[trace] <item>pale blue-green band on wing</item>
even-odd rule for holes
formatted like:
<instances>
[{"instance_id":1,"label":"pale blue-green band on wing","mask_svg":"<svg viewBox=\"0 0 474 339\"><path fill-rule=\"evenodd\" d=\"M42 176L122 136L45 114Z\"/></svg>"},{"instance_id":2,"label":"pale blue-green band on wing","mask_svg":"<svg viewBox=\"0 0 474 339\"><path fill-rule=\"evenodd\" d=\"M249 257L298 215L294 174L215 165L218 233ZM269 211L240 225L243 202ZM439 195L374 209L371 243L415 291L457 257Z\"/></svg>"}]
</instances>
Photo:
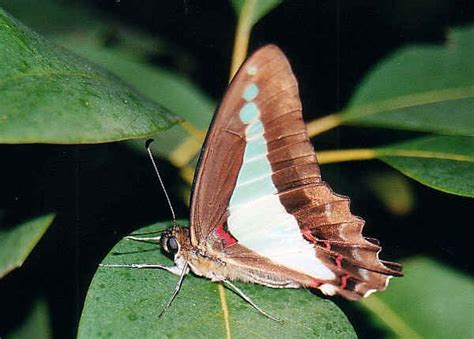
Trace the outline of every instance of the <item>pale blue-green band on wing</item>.
<instances>
[{"instance_id":1,"label":"pale blue-green band on wing","mask_svg":"<svg viewBox=\"0 0 474 339\"><path fill-rule=\"evenodd\" d=\"M244 154L244 163L254 158L265 156L266 156L267 152L267 147L266 142L264 138L255 138L247 143Z\"/></svg>"},{"instance_id":2,"label":"pale blue-green band on wing","mask_svg":"<svg viewBox=\"0 0 474 339\"><path fill-rule=\"evenodd\" d=\"M241 186L237 187L233 194L230 202L230 206L234 206L245 203L253 201L275 193L275 187L272 182L270 178L265 177L260 180Z\"/></svg>"},{"instance_id":3,"label":"pale blue-green band on wing","mask_svg":"<svg viewBox=\"0 0 474 339\"><path fill-rule=\"evenodd\" d=\"M249 102L244 105L240 111L240 117L243 123L248 124L252 122L254 120L259 118L260 114L260 112L256 104L252 102Z\"/></svg>"},{"instance_id":4,"label":"pale blue-green band on wing","mask_svg":"<svg viewBox=\"0 0 474 339\"><path fill-rule=\"evenodd\" d=\"M243 162L237 180L236 185L229 204L230 209L238 205L276 194L278 191L272 180L272 170L270 162L267 156L268 152L267 143L264 136L264 127L260 117L260 112L256 104L250 100L255 99L259 91L258 85L250 84L246 88L242 96L247 102L239 112L241 121L247 126L245 130L246 144L243 158Z\"/></svg>"},{"instance_id":5,"label":"pale blue-green band on wing","mask_svg":"<svg viewBox=\"0 0 474 339\"><path fill-rule=\"evenodd\" d=\"M252 83L246 87L243 94L243 98L248 102L249 102L256 98L259 92L259 89L257 85Z\"/></svg>"},{"instance_id":6,"label":"pale blue-green band on wing","mask_svg":"<svg viewBox=\"0 0 474 339\"><path fill-rule=\"evenodd\" d=\"M264 130L263 123L259 120L257 120L246 128L246 134L247 140L249 140L257 136L263 136Z\"/></svg>"},{"instance_id":7,"label":"pale blue-green band on wing","mask_svg":"<svg viewBox=\"0 0 474 339\"><path fill-rule=\"evenodd\" d=\"M272 173L271 165L266 157L261 157L263 158L258 158L254 160L248 161L243 163L241 170L238 177L237 184L250 181L258 177L267 176Z\"/></svg>"}]
</instances>

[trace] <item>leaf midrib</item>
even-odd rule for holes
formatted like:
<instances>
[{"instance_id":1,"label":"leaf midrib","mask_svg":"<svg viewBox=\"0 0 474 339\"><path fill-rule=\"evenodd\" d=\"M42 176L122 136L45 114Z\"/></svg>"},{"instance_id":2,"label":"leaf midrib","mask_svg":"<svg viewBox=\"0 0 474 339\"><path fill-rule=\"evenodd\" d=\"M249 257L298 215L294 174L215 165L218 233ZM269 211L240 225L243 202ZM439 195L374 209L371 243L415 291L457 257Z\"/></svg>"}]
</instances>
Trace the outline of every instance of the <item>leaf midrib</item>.
<instances>
[{"instance_id":1,"label":"leaf midrib","mask_svg":"<svg viewBox=\"0 0 474 339\"><path fill-rule=\"evenodd\" d=\"M355 107L344 110L336 114L341 118L341 122L349 122L353 120L365 117L383 112L392 111L404 108L410 108L418 106L433 104L448 101L470 98L474 98L474 86L464 86L462 87L458 87L422 92L417 94L400 96L390 99L375 102L367 104L358 105Z\"/></svg>"},{"instance_id":2,"label":"leaf midrib","mask_svg":"<svg viewBox=\"0 0 474 339\"><path fill-rule=\"evenodd\" d=\"M365 299L360 303L368 309L374 314L393 331L396 335L401 337L418 338L423 338L416 331L407 324L405 320L398 315L389 305L376 296L372 296L369 298Z\"/></svg>"},{"instance_id":3,"label":"leaf midrib","mask_svg":"<svg viewBox=\"0 0 474 339\"><path fill-rule=\"evenodd\" d=\"M446 160L450 160L464 162L474 162L474 156L463 155L459 154L449 153L430 151L414 150L406 149L377 149L376 152L377 157L385 157L389 156L396 157L405 157L424 158Z\"/></svg>"},{"instance_id":4,"label":"leaf midrib","mask_svg":"<svg viewBox=\"0 0 474 339\"><path fill-rule=\"evenodd\" d=\"M31 71L33 72L28 72L8 77L1 81L0 82L0 89L7 85L9 82L19 80L24 78L43 77L47 78L50 77L57 76L72 77L76 77L97 80L102 81L106 80L104 78L95 74L90 74L78 72L53 71L52 71Z\"/></svg>"}]
</instances>

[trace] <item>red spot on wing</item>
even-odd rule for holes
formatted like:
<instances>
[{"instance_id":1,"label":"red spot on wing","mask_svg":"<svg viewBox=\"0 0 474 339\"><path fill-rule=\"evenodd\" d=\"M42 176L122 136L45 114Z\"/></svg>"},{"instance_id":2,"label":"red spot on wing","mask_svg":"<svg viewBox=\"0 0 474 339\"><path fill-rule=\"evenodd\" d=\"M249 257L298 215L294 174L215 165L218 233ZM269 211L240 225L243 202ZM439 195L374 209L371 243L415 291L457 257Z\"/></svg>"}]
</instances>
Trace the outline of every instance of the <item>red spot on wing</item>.
<instances>
[{"instance_id":1,"label":"red spot on wing","mask_svg":"<svg viewBox=\"0 0 474 339\"><path fill-rule=\"evenodd\" d=\"M336 258L336 264L338 269L341 270L342 266L342 259L343 259L341 255L338 255Z\"/></svg>"},{"instance_id":2,"label":"red spot on wing","mask_svg":"<svg viewBox=\"0 0 474 339\"><path fill-rule=\"evenodd\" d=\"M341 283L339 287L342 289L346 288L347 284L347 279L351 276L348 274L346 274L341 277Z\"/></svg>"},{"instance_id":3,"label":"red spot on wing","mask_svg":"<svg viewBox=\"0 0 474 339\"><path fill-rule=\"evenodd\" d=\"M309 229L306 229L302 231L302 233L305 239L311 242L316 243L317 241L318 240L314 237Z\"/></svg>"},{"instance_id":4,"label":"red spot on wing","mask_svg":"<svg viewBox=\"0 0 474 339\"><path fill-rule=\"evenodd\" d=\"M225 230L224 225L225 224L220 224L222 225L218 225L215 229L215 232L218 237L224 241L225 247L228 247L233 245L237 243L237 241L230 233Z\"/></svg>"},{"instance_id":5,"label":"red spot on wing","mask_svg":"<svg viewBox=\"0 0 474 339\"><path fill-rule=\"evenodd\" d=\"M331 249L331 245L329 240L325 240L325 242L326 250L330 251Z\"/></svg>"},{"instance_id":6,"label":"red spot on wing","mask_svg":"<svg viewBox=\"0 0 474 339\"><path fill-rule=\"evenodd\" d=\"M313 278L310 283L309 286L311 288L318 288L322 283L321 281L315 278Z\"/></svg>"}]
</instances>

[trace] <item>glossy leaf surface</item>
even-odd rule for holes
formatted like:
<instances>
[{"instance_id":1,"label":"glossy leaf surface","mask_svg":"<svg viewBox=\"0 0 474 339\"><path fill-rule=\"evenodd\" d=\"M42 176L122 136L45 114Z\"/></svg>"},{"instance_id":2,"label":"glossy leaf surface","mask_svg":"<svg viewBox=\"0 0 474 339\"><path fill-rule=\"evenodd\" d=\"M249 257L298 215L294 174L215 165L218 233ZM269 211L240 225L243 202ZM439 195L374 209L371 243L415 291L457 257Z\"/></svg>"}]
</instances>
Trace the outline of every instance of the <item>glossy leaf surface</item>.
<instances>
[{"instance_id":1,"label":"glossy leaf surface","mask_svg":"<svg viewBox=\"0 0 474 339\"><path fill-rule=\"evenodd\" d=\"M474 26L454 29L449 33L444 46L422 45L403 48L383 61L371 71L355 93L346 111L342 112L341 117L344 123L368 126L392 128L448 134L474 136Z\"/></svg>"},{"instance_id":2,"label":"glossy leaf surface","mask_svg":"<svg viewBox=\"0 0 474 339\"><path fill-rule=\"evenodd\" d=\"M474 282L471 278L432 259L424 257L419 257L408 260L403 264L405 276L401 279L395 279L390 283L390 287L385 293L375 294L362 302L362 305L372 313L375 324L389 333L390 337L431 338L472 338L474 334L474 325L472 321L472 310L474 303Z\"/></svg>"},{"instance_id":3,"label":"glossy leaf surface","mask_svg":"<svg viewBox=\"0 0 474 339\"><path fill-rule=\"evenodd\" d=\"M428 186L448 193L471 197L474 197L474 137L446 136L432 136L413 140L382 148L377 150L378 156L381 160L387 163L408 176Z\"/></svg>"},{"instance_id":4,"label":"glossy leaf surface","mask_svg":"<svg viewBox=\"0 0 474 339\"><path fill-rule=\"evenodd\" d=\"M94 143L143 137L170 127L177 119L159 104L147 99L118 79L100 68L61 48L56 46L29 29L0 9L0 61L0 94L2 101L0 108L0 142L7 143Z\"/></svg>"}]
</instances>

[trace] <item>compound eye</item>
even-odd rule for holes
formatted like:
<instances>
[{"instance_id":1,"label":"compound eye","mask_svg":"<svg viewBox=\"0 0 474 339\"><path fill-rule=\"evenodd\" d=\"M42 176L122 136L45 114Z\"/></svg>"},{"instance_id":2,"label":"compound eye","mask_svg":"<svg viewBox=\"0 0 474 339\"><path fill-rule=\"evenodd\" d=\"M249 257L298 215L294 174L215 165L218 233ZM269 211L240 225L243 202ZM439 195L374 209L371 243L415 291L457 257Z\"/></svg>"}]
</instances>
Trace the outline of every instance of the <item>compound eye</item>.
<instances>
[{"instance_id":1,"label":"compound eye","mask_svg":"<svg viewBox=\"0 0 474 339\"><path fill-rule=\"evenodd\" d=\"M176 253L178 250L178 243L175 237L170 237L167 241L166 248L167 246L168 251L172 253Z\"/></svg>"}]
</instances>

